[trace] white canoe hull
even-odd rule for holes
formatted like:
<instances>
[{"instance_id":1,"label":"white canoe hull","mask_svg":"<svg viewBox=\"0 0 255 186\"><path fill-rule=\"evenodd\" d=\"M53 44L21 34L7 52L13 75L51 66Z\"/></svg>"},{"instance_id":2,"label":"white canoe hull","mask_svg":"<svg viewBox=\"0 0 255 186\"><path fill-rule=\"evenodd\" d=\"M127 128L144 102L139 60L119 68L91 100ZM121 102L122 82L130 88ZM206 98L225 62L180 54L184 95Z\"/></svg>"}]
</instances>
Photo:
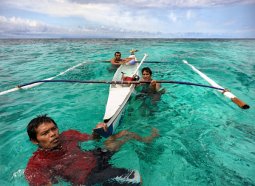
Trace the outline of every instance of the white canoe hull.
<instances>
[{"instance_id":1,"label":"white canoe hull","mask_svg":"<svg viewBox=\"0 0 255 186\"><path fill-rule=\"evenodd\" d=\"M134 84L130 85L124 84L111 84L110 86L108 100L106 105L105 114L103 119L105 120L109 120L116 114L118 114L120 109L125 105L134 89L135 85ZM113 78L113 81L121 81L122 76L122 72L126 73L123 75L131 77L136 74L137 76L139 72L135 72L138 66L137 62L135 65L121 65L117 70Z\"/></svg>"},{"instance_id":2,"label":"white canoe hull","mask_svg":"<svg viewBox=\"0 0 255 186\"><path fill-rule=\"evenodd\" d=\"M103 119L105 123L106 123L108 127L108 131L104 133L103 129L99 129L95 130L102 136L107 137L113 134L118 124L121 117L121 113L123 112L124 108L132 93L134 91L135 85L133 84L127 85L129 84L111 84L109 90L109 94ZM122 65L118 68L113 77L112 81L121 81L123 73L125 77L132 77L135 75L139 75L139 68L147 56L146 53L141 63L136 63L132 65Z\"/></svg>"}]
</instances>

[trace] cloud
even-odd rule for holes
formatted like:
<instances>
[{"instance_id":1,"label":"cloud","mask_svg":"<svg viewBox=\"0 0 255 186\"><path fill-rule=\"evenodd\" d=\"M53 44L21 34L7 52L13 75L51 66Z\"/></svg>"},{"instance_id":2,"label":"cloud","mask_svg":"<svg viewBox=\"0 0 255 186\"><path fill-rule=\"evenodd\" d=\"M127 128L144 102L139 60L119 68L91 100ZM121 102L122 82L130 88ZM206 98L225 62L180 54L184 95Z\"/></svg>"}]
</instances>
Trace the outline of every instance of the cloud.
<instances>
[{"instance_id":1,"label":"cloud","mask_svg":"<svg viewBox=\"0 0 255 186\"><path fill-rule=\"evenodd\" d=\"M59 27L61 26L55 26L49 25L45 23L36 21L36 20L23 19L19 17L12 17L8 18L4 16L0 16L0 38L8 38L31 37L42 37L40 38L49 37L113 37L113 32L115 37L154 37L154 34L148 32L140 31L135 31L131 32L125 28L121 29L109 28L102 25L98 27L89 27L81 26L69 28Z\"/></svg>"},{"instance_id":2,"label":"cloud","mask_svg":"<svg viewBox=\"0 0 255 186\"><path fill-rule=\"evenodd\" d=\"M237 0L69 0L69 2L72 2L80 4L110 4L123 5L133 7L144 7L144 8L148 7L155 8L159 7L176 8L188 8L186 7L194 8L209 7L222 6L240 4L255 4L254 0L241 0L243 1Z\"/></svg>"},{"instance_id":3,"label":"cloud","mask_svg":"<svg viewBox=\"0 0 255 186\"><path fill-rule=\"evenodd\" d=\"M13 10L7 12L13 12L18 11L19 15L9 15L2 16L1 21L6 23L0 25L1 30L0 33L15 33L15 32L39 34L58 34L58 33L70 35L85 36L95 36L118 37L118 36L125 37L153 37L161 34L166 35L187 31L193 33L206 30L212 32L215 28L211 25L215 24L219 25L217 21L212 22L209 18L215 17L214 11L208 7L217 7L229 5L255 3L254 0L245 0L241 1L233 0L159 0L87 0L40 0L40 2L29 0L24 0L20 1L16 0L1 0L1 6L2 10ZM221 21L226 23L226 20Z\"/></svg>"},{"instance_id":4,"label":"cloud","mask_svg":"<svg viewBox=\"0 0 255 186\"><path fill-rule=\"evenodd\" d=\"M42 24L34 20L23 19L15 17L7 18L3 16L0 16L0 24L10 24L16 26L32 27L34 27L34 28L39 26L40 25Z\"/></svg>"},{"instance_id":5,"label":"cloud","mask_svg":"<svg viewBox=\"0 0 255 186\"><path fill-rule=\"evenodd\" d=\"M115 3L110 3L106 5L105 3L88 3L78 4L78 2L73 2L61 0L53 0L51 1L41 0L40 3L33 3L28 0L23 0L22 2L18 1L13 1L6 3L10 6L20 9L28 11L47 15L53 17L60 17L64 18L67 17L71 17L75 18L78 17L82 18L87 25L104 25L108 27L112 27L114 29L122 29L132 31L145 31L152 32L159 31L165 29L165 27L155 27L155 25L161 25L162 21L154 15L150 15L149 11L143 10L139 10L129 9L119 4Z\"/></svg>"},{"instance_id":6,"label":"cloud","mask_svg":"<svg viewBox=\"0 0 255 186\"><path fill-rule=\"evenodd\" d=\"M0 16L0 29L2 33L6 33L21 32L25 33L28 32L41 32L47 29L47 26L44 24L34 20L24 19L16 17L7 18L3 16Z\"/></svg>"},{"instance_id":7,"label":"cloud","mask_svg":"<svg viewBox=\"0 0 255 186\"><path fill-rule=\"evenodd\" d=\"M1 38L8 37L28 37L32 36L39 37L45 37L48 35L54 35L58 33L59 33L67 34L75 32L71 29L63 29L62 27L52 26L35 20L25 19L18 17L12 17L8 18L3 16L0 16L0 36ZM74 31L77 32L77 31L78 30ZM81 30L83 29L78 29Z\"/></svg>"}]
</instances>

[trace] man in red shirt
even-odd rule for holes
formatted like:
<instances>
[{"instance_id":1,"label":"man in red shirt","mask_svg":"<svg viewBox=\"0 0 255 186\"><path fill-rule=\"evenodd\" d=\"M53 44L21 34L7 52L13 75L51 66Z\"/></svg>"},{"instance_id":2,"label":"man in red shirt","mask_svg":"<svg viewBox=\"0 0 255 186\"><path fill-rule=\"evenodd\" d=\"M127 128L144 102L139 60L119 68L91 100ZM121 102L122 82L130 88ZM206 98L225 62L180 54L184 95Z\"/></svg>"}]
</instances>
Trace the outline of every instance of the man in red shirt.
<instances>
[{"instance_id":1,"label":"man in red shirt","mask_svg":"<svg viewBox=\"0 0 255 186\"><path fill-rule=\"evenodd\" d=\"M25 176L30 185L51 185L56 183L60 180L70 182L74 185L93 185L99 183L105 185L119 185L123 184L128 185L140 185L141 181L140 174L136 171L120 168L116 168L111 166L108 161L116 150L118 150L122 144L131 139L134 139L145 142L149 142L158 135L157 130L153 129L151 136L145 137L143 138L134 133L127 131L122 131L119 133L108 138L105 142L105 149L97 149L90 151L84 151L80 149L79 143L84 141L96 139L99 137L95 134L90 135L74 130L63 131L60 135L59 132L58 127L54 120L46 115L41 115L31 120L27 127L27 132L31 142L38 145L38 149L33 154L29 161L25 172ZM100 127L105 124L100 123Z\"/></svg>"}]
</instances>

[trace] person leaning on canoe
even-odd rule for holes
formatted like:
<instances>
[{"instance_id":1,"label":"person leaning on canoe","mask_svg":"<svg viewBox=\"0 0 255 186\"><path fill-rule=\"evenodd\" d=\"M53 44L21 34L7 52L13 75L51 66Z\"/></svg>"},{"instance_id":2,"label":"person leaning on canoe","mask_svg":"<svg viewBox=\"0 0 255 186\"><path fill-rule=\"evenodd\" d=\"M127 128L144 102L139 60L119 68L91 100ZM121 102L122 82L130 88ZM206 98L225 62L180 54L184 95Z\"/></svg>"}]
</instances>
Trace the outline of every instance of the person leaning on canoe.
<instances>
[{"instance_id":1,"label":"person leaning on canoe","mask_svg":"<svg viewBox=\"0 0 255 186\"><path fill-rule=\"evenodd\" d=\"M136 62L135 60L135 56L133 55L132 55L127 58L122 59L121 57L121 53L119 52L115 52L114 56L115 57L110 60L110 61L112 65L117 66L121 66L119 65L128 63L132 64Z\"/></svg>"},{"instance_id":2,"label":"person leaning on canoe","mask_svg":"<svg viewBox=\"0 0 255 186\"><path fill-rule=\"evenodd\" d=\"M68 130L60 133L56 122L51 118L46 115L41 115L31 120L27 126L27 132L31 142L38 145L38 149L34 152L32 157L30 158L24 173L29 185L52 185L57 183L62 180L63 181L69 182L73 185L92 185L96 184L109 185L141 185L141 178L138 171L121 168L112 167L108 161L117 150L126 142L132 139L148 143L158 136L158 132L156 129L152 129L152 134L147 137L141 137L135 133L124 130L108 138L104 143L104 149L99 148L89 151L82 150L80 147L80 143L89 140L98 139L98 135L94 133L91 135L74 130ZM107 131L106 123L99 123L95 128L99 128L103 127Z\"/></svg>"}]
</instances>

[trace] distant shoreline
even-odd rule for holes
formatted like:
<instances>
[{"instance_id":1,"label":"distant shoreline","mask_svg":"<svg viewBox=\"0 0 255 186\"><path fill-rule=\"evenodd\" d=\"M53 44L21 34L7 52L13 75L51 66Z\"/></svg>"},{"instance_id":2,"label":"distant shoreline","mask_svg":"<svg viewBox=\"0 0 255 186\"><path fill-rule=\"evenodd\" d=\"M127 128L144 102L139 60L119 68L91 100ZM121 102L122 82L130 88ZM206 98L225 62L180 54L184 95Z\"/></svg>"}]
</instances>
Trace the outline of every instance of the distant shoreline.
<instances>
[{"instance_id":1,"label":"distant shoreline","mask_svg":"<svg viewBox=\"0 0 255 186\"><path fill-rule=\"evenodd\" d=\"M103 40L101 39L109 40L135 40L139 39L148 40L255 40L255 38L106 38L108 37L102 38L91 38L93 37L88 38L84 38L84 37L79 38L73 37L75 38L66 37L68 38L0 38L0 40Z\"/></svg>"}]
</instances>

